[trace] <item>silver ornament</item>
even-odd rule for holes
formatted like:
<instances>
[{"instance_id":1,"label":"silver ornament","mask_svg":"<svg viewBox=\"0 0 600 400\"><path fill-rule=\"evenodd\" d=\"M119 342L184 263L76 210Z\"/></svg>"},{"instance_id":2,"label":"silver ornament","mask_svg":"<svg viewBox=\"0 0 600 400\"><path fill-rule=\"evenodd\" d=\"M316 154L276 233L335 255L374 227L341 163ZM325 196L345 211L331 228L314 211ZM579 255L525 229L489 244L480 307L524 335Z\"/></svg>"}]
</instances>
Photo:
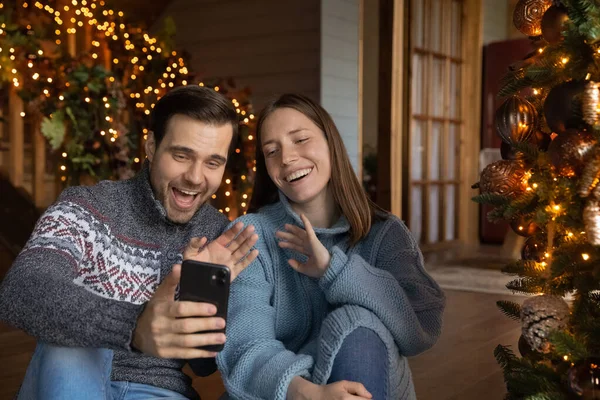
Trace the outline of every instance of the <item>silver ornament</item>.
<instances>
[{"instance_id":1,"label":"silver ornament","mask_svg":"<svg viewBox=\"0 0 600 400\"><path fill-rule=\"evenodd\" d=\"M547 339L551 331L563 329L567 323L569 312L569 306L563 299L557 296L549 295L540 295L525 300L521 309L522 335L533 350L543 353L548 353L550 350L550 344Z\"/></svg>"},{"instance_id":2,"label":"silver ornament","mask_svg":"<svg viewBox=\"0 0 600 400\"><path fill-rule=\"evenodd\" d=\"M583 116L584 121L590 125L595 125L598 121L598 115L600 103L600 97L599 84L590 80L586 86L584 90L583 97L583 102L582 106Z\"/></svg>"},{"instance_id":3,"label":"silver ornament","mask_svg":"<svg viewBox=\"0 0 600 400\"><path fill-rule=\"evenodd\" d=\"M584 208L583 213L583 218L587 235L588 241L591 244L596 246L600 244L600 201L594 199L590 199Z\"/></svg>"}]
</instances>

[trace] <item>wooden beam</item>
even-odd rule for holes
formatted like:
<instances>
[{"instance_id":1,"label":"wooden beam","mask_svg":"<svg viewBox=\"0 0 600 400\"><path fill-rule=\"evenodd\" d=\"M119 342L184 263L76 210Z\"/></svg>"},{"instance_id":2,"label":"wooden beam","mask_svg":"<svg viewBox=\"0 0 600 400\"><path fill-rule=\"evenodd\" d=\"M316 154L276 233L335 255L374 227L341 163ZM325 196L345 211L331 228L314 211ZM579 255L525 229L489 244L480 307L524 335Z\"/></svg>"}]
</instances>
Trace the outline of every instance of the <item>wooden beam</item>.
<instances>
[{"instance_id":1,"label":"wooden beam","mask_svg":"<svg viewBox=\"0 0 600 400\"><path fill-rule=\"evenodd\" d=\"M46 199L45 184L46 156L46 140L41 131L41 117L38 116L33 125L33 186L32 184L34 201L36 207L40 208L45 206L45 197Z\"/></svg>"},{"instance_id":2,"label":"wooden beam","mask_svg":"<svg viewBox=\"0 0 600 400\"><path fill-rule=\"evenodd\" d=\"M389 174L390 178L390 211L399 217L407 217L406 213L403 213L403 188L407 181L406 170L403 166L408 140L405 140L408 132L406 114L408 107L407 87L409 66L408 59L409 53L406 28L410 25L405 22L408 16L407 7L409 0L395 0L393 11L392 63L391 92L391 107L390 154Z\"/></svg>"},{"instance_id":3,"label":"wooden beam","mask_svg":"<svg viewBox=\"0 0 600 400\"><path fill-rule=\"evenodd\" d=\"M479 160L481 127L480 119L482 58L483 40L482 28L483 14L483 8L480 0L465 0L463 4L463 52L462 57L465 61L462 72L461 87L461 109L464 116L464 127L460 141L461 184L460 188L458 213L459 233L459 239L466 246L479 244L478 225L479 214L478 207L470 200L476 193L470 186L479 180Z\"/></svg>"},{"instance_id":4,"label":"wooden beam","mask_svg":"<svg viewBox=\"0 0 600 400\"><path fill-rule=\"evenodd\" d=\"M9 118L8 122L10 147L9 150L9 163L8 167L9 173L9 178L14 187L23 187L24 161L24 120L21 114L24 110L23 100L18 96L16 87L11 85L9 92Z\"/></svg>"}]
</instances>

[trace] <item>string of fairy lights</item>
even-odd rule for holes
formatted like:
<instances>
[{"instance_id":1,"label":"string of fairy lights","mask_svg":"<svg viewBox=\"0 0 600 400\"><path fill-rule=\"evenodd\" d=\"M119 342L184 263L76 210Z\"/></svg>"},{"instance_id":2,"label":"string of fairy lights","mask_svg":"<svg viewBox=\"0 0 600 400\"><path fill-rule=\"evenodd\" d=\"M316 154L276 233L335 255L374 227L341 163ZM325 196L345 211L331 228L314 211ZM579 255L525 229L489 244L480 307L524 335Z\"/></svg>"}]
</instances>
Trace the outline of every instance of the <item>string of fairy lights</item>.
<instances>
[{"instance_id":1,"label":"string of fairy lights","mask_svg":"<svg viewBox=\"0 0 600 400\"><path fill-rule=\"evenodd\" d=\"M75 39L84 41L85 50L96 64L101 65L109 72L105 83L108 90L118 84L123 92L130 100L128 113L137 113L148 118L156 103L169 89L179 85L195 84L183 57L174 50L170 51L164 49L156 38L151 36L140 28L132 28L126 23L124 12L108 7L104 0L72 0L58 5L51 1L36 1L31 3L26 0L21 2L22 9L36 9L52 19L56 25L48 28L53 34L53 45L67 47L73 57ZM57 75L57 71L45 69L38 61L48 52L48 38L40 39L38 49L34 52L21 46L9 46L7 55L1 44L7 35L6 24L2 23L0 27L0 71L10 71L10 81L15 88L22 88L30 82L40 88L40 97L53 100L52 96L58 92L58 101L63 102L70 85L68 80L63 81ZM80 101L90 104L96 104L103 112L102 128L98 130L99 138L114 144L120 138L124 106L117 106L118 102L114 96L93 97L85 87ZM255 117L250 106L233 97L232 101L240 118L240 125L252 126ZM233 180L238 179L247 182L248 177L242 174L240 177L226 176L223 195L227 198L233 198ZM61 154L62 163L58 166L61 182L67 180L69 154L65 150ZM241 193L239 202L236 206L239 213L246 211L249 193ZM156 68L163 59L167 61L161 73L157 73ZM141 126L142 139L147 140L148 128ZM231 211L232 204L219 209L226 214ZM141 155L130 159L135 165L141 162ZM254 141L250 128L245 140ZM26 24L27 34L33 34L31 25ZM213 86L214 91L221 91L220 86ZM6 7L0 0L0 11ZM235 153L240 154L241 149L237 148ZM22 112L21 117L26 118L26 113ZM206 83L196 82L202 87ZM216 193L212 199L218 199ZM152 76L159 77L152 81Z\"/></svg>"},{"instance_id":2,"label":"string of fairy lights","mask_svg":"<svg viewBox=\"0 0 600 400\"><path fill-rule=\"evenodd\" d=\"M575 233L568 230L563 240L567 243L583 243L587 240L585 231ZM546 207L545 211L547 212L553 222L560 216L567 212L560 204L553 204ZM526 172L523 182L526 192L534 192L539 186L535 181L535 177L532 178L531 172ZM538 264L541 269L545 271L553 252L549 250L540 257ZM567 54L558 56L554 65L558 68L566 66L571 61ZM541 88L531 87L532 97L543 100L548 94ZM600 62L600 46L595 46L593 55L596 60ZM582 261L586 261L590 260L590 256L586 251L581 254ZM537 48L537 53L543 54L546 49L545 46ZM590 81L591 77L591 73L587 73L585 77L585 81ZM520 231L524 231L526 227L520 225L516 228ZM595 110L600 117L600 106ZM552 181L557 182L558 177L554 176ZM565 360L568 358L565 355Z\"/></svg>"}]
</instances>

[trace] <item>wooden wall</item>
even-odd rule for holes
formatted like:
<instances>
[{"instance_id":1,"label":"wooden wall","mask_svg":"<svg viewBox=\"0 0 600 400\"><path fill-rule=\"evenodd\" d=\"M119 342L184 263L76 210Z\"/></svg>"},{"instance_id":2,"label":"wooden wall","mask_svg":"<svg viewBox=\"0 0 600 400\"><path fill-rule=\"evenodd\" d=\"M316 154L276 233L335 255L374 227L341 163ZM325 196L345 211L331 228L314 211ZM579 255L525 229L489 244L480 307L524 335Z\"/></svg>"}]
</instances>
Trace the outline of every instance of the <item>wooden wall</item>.
<instances>
[{"instance_id":1,"label":"wooden wall","mask_svg":"<svg viewBox=\"0 0 600 400\"><path fill-rule=\"evenodd\" d=\"M286 92L299 92L319 101L332 115L344 139L354 167L358 172L360 155L358 92L359 46L359 0L173 0L165 10L153 30L157 30L165 17L170 15L174 20L177 28L176 45L192 54L191 67L203 77L232 77L241 86L251 87L253 104L257 113L269 99Z\"/></svg>"},{"instance_id":2,"label":"wooden wall","mask_svg":"<svg viewBox=\"0 0 600 400\"><path fill-rule=\"evenodd\" d=\"M173 0L165 10L153 30L158 28L167 15L174 19L177 28L176 45L192 54L191 67L203 77L233 77L239 86L249 86L252 90L252 99L257 112L272 97L285 92L299 92L318 100L320 95L319 80L320 56L320 12L321 2L317 0Z\"/></svg>"}]
</instances>

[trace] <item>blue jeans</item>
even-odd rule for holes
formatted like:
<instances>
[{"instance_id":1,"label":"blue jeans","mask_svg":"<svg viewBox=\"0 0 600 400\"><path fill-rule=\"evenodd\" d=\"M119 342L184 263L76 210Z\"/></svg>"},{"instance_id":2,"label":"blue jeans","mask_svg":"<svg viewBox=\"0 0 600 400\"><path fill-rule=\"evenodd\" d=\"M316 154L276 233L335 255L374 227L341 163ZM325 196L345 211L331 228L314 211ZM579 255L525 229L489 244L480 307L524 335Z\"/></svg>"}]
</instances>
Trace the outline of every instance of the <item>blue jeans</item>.
<instances>
[{"instance_id":1,"label":"blue jeans","mask_svg":"<svg viewBox=\"0 0 600 400\"><path fill-rule=\"evenodd\" d=\"M175 400L182 400L187 398L176 392L148 385L129 382L110 381L112 365L113 351L106 349L58 347L42 343L38 343L18 395L18 400L55 399L118 400L164 399Z\"/></svg>"},{"instance_id":2,"label":"blue jeans","mask_svg":"<svg viewBox=\"0 0 600 400\"><path fill-rule=\"evenodd\" d=\"M372 395L372 400L382 400L387 399L388 373L388 352L386 346L378 335L370 329L361 327L356 329L346 337L334 361L333 368L328 383L338 382L344 380L358 382L362 383Z\"/></svg>"}]
</instances>

